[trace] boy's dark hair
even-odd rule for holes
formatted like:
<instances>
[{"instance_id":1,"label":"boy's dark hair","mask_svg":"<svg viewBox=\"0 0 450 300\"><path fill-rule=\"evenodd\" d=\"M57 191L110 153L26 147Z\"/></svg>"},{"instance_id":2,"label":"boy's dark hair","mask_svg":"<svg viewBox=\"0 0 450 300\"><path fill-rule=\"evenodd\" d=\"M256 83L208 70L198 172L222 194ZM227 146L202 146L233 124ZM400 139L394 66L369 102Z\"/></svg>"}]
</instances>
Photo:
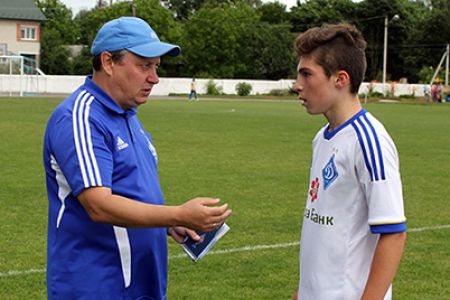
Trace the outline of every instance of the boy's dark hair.
<instances>
[{"instance_id":1,"label":"boy's dark hair","mask_svg":"<svg viewBox=\"0 0 450 300\"><path fill-rule=\"evenodd\" d=\"M314 61L324 69L325 74L329 77L335 72L339 70L344 70L349 74L351 84L350 93L357 94L360 85L363 80L366 68L366 60L365 53L366 43L361 33L354 26L347 23L339 24L326 24L319 27L312 28L301 34L296 38L294 46L298 57L311 54Z\"/></svg>"},{"instance_id":2,"label":"boy's dark hair","mask_svg":"<svg viewBox=\"0 0 450 300\"><path fill-rule=\"evenodd\" d=\"M111 51L111 58L114 62L121 61L123 58L125 54L124 50L120 50L116 51ZM100 71L101 67L101 57L100 59L101 54L102 53L95 55L92 59L92 65L94 70L96 71Z\"/></svg>"}]
</instances>

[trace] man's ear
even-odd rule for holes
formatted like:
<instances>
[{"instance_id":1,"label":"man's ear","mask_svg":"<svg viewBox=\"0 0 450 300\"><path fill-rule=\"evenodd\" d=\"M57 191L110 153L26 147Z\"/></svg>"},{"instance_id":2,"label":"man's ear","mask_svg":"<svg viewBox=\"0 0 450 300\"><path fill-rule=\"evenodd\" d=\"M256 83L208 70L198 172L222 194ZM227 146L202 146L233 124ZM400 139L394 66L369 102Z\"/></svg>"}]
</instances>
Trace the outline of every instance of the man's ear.
<instances>
[{"instance_id":1,"label":"man's ear","mask_svg":"<svg viewBox=\"0 0 450 300\"><path fill-rule=\"evenodd\" d=\"M344 70L340 70L335 73L335 86L338 88L343 88L350 85L351 83L350 79L350 75L345 71Z\"/></svg>"},{"instance_id":2,"label":"man's ear","mask_svg":"<svg viewBox=\"0 0 450 300\"><path fill-rule=\"evenodd\" d=\"M100 55L100 59L102 67L102 68L107 75L111 75L112 74L112 70L113 62L111 53L107 52L102 52Z\"/></svg>"}]
</instances>

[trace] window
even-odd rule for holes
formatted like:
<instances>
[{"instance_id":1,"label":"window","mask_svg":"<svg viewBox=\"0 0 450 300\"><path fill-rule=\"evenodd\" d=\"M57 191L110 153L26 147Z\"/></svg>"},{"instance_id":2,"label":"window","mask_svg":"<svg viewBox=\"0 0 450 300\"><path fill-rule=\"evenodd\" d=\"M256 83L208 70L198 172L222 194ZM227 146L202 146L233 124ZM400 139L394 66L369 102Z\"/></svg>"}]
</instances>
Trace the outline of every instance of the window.
<instances>
[{"instance_id":1,"label":"window","mask_svg":"<svg viewBox=\"0 0 450 300\"><path fill-rule=\"evenodd\" d=\"M21 26L20 32L21 34L21 40L30 40L34 41L37 40L37 27L29 26Z\"/></svg>"}]
</instances>

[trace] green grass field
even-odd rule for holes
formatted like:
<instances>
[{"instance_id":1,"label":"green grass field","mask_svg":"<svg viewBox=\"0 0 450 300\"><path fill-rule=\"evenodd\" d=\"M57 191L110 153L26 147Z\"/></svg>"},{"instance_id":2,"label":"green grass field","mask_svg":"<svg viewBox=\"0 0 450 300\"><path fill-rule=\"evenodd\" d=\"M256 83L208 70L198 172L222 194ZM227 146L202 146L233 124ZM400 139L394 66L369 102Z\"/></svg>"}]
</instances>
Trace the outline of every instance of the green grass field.
<instances>
[{"instance_id":1,"label":"green grass field","mask_svg":"<svg viewBox=\"0 0 450 300\"><path fill-rule=\"evenodd\" d=\"M308 116L297 102L240 102L208 101L195 103L153 100L139 109L140 119L151 134L158 151L160 178L167 204L178 204L197 196L215 196L230 204L234 214L227 222L232 230L213 248L213 252L195 264L182 255L182 249L171 240L169 247L169 280L168 299L290 299L298 280L298 243L300 236L302 214L307 192L312 138L325 121L322 116ZM394 284L394 299L450 299L449 269L450 263L450 106L445 104L387 104L371 103L364 106L383 122L395 141L400 155L405 201L409 232L406 251ZM47 205L41 149L46 120L60 100L37 98L0 98L0 179L0 299L46 299L45 281Z\"/></svg>"}]
</instances>

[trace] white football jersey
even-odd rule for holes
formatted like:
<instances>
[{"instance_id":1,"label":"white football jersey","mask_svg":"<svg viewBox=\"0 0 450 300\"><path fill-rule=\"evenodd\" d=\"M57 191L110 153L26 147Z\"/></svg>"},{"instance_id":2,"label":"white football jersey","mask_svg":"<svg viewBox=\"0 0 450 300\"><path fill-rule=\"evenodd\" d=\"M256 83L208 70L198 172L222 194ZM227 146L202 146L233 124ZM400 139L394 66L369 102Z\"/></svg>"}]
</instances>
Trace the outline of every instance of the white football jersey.
<instances>
[{"instance_id":1,"label":"white football jersey","mask_svg":"<svg viewBox=\"0 0 450 300\"><path fill-rule=\"evenodd\" d=\"M313 150L310 174L310 186L304 213L300 249L300 270L299 299L304 300L359 300L364 290L376 246L380 233L405 232L406 228L398 156L394 143L381 123L363 109L333 132L328 132L329 124L320 130L313 141ZM390 299L390 288L385 299Z\"/></svg>"}]
</instances>

